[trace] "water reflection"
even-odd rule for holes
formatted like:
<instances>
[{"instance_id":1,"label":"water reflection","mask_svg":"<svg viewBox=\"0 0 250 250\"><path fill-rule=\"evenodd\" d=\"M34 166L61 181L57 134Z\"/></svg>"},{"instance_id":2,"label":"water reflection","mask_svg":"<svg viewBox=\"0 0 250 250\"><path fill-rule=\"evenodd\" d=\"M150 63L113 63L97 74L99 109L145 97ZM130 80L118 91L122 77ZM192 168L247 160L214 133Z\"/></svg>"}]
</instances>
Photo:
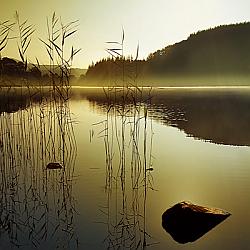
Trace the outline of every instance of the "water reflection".
<instances>
[{"instance_id":1,"label":"water reflection","mask_svg":"<svg viewBox=\"0 0 250 250\"><path fill-rule=\"evenodd\" d=\"M1 249L8 249L16 247L23 249L31 249L35 248L44 249L69 249L77 244L78 240L74 228L75 203L72 191L72 186L74 174L74 163L76 155L76 145L70 115L68 104L61 99L52 98L46 99L44 95L31 99L33 95L29 95L22 94L20 89L18 94L11 92L1 92L0 135L0 210ZM51 162L60 162L63 167L59 170L50 170L46 168L47 164Z\"/></svg>"},{"instance_id":2,"label":"water reflection","mask_svg":"<svg viewBox=\"0 0 250 250\"><path fill-rule=\"evenodd\" d=\"M249 130L250 120L250 115L248 110L250 103L250 90L225 90L210 90L179 92L173 93L161 99L156 97L155 106L153 112L154 117L166 124L177 127L185 132L189 136L219 144L249 146L250 144L250 134Z\"/></svg>"},{"instance_id":3,"label":"water reflection","mask_svg":"<svg viewBox=\"0 0 250 250\"><path fill-rule=\"evenodd\" d=\"M47 87L42 87L22 88L0 87L0 114L5 113L12 113L29 108L32 104L36 104L41 103L46 100L53 99L53 90Z\"/></svg>"},{"instance_id":4,"label":"water reflection","mask_svg":"<svg viewBox=\"0 0 250 250\"><path fill-rule=\"evenodd\" d=\"M214 89L174 89L170 90L162 89L154 89L152 92L151 106L149 108L149 112L153 119L161 122L166 125L176 127L183 131L189 136L199 139L219 144L245 146L250 146L250 133L249 129L250 123L250 114L248 111L250 104L250 89L226 89L216 88ZM42 92L33 90L34 92L15 90L9 91L5 90L4 95L1 93L0 109L0 113L5 112L14 112L20 109L25 109L32 103L38 103L45 95L48 99L50 94L45 88ZM86 99L92 104L94 109L104 114L110 105L107 101L107 97L104 93L103 89L76 89L72 92L71 99ZM126 106L131 108L134 104L134 98L129 92L126 98ZM117 95L113 97L117 104L121 104L121 91L116 91Z\"/></svg>"},{"instance_id":5,"label":"water reflection","mask_svg":"<svg viewBox=\"0 0 250 250\"><path fill-rule=\"evenodd\" d=\"M250 115L249 111L250 103L250 90L245 88L243 89L239 88L232 89L228 88L198 89L156 89L152 91L152 104L149 110L150 115L156 120L161 122L166 125L176 127L183 131L189 136L206 141L219 144L245 146L250 146ZM92 103L93 107L101 112L105 112L107 104L101 90L97 91L83 89L75 98L86 98ZM132 105L134 100L128 97L126 105ZM116 97L119 103L120 99Z\"/></svg>"},{"instance_id":6,"label":"water reflection","mask_svg":"<svg viewBox=\"0 0 250 250\"><path fill-rule=\"evenodd\" d=\"M133 104L127 104L129 94L127 90L123 91L121 99L117 100L120 93L115 90L106 90L106 105L102 105L103 110L106 114L106 119L102 122L97 124L100 128L101 133L99 133L104 139L106 162L106 182L105 186L106 198L106 206L101 208L101 212L105 215L105 223L107 226L107 235L104 241L106 249L145 249L150 243L150 236L147 230L147 193L153 188L151 170L152 172L152 133L151 122L147 115L150 98L144 99L142 92L135 90L130 97L137 97ZM150 96L150 92L146 92L145 96Z\"/></svg>"},{"instance_id":7,"label":"water reflection","mask_svg":"<svg viewBox=\"0 0 250 250\"><path fill-rule=\"evenodd\" d=\"M134 248L138 245L141 249L151 243L148 224L160 217L160 213L151 214L151 220L147 220L148 189L152 187L152 168L149 158L143 161L144 149L144 117L146 109L148 120L146 134L147 142L146 155L150 155L151 132L150 127L151 118L163 124L176 127L186 132L190 136L207 141L232 145L249 145L250 137L248 130L249 120L248 109L250 97L249 90L244 91L240 90L153 90L152 99L145 96L141 97L141 105L135 107L133 98L129 95L125 103L125 108L121 109L122 103L118 92L116 96L116 104L105 96L101 88L99 91L87 90L77 90L71 100L78 100L87 99L86 106L90 104L95 113L101 113L105 120L95 128L96 135L104 140L106 152L106 203L100 209L103 216L101 222L106 224L105 248L127 247ZM33 243L41 249L48 247L53 249L57 246L61 249L77 248L78 240L75 231L75 201L73 196L74 170L74 160L76 153L76 146L68 104L52 99L50 93L44 94L39 93L21 99L22 95L12 94L13 98L1 103L6 103L1 107L0 124L1 179L0 190L1 220L0 224L2 234L0 248L8 249L10 239L12 244L23 245L23 249L29 249ZM210 165L211 159L205 154L200 157L204 160L195 165L186 158L187 146L180 149L182 143L176 145L176 155L170 155L173 140L166 144L163 125L157 142L160 157L158 170L164 175L162 187L175 192L177 182L180 194L191 195L185 191L191 187L195 190L198 185L202 197L206 197L220 186L223 178L216 172L213 177L209 172L197 171L197 166L209 165L209 171L212 169ZM66 169L46 170L46 165L51 162L60 162ZM230 183L230 192L221 192L224 198L229 193L234 192L239 195L241 189L237 189ZM184 160L178 165L171 161L171 157L178 161L181 152ZM163 199L159 196L154 204L161 204ZM88 133L79 126L79 134ZM169 168L165 168L165 158L169 160ZM168 145L168 150L162 149L160 145ZM94 158L100 152L95 147ZM166 186L165 176L171 176ZM230 160L225 163L226 174ZM85 184L84 191L92 193ZM203 147L209 147L214 145L204 143ZM173 170L177 172L171 175L166 173ZM180 165L187 167L179 171ZM209 179L208 190L205 183ZM195 155L197 148L191 152ZM93 163L87 161L86 166ZM244 179L247 173L247 169L244 173ZM233 147L229 150L238 150ZM218 162L215 154L216 163L216 167ZM191 178L186 178L190 174Z\"/></svg>"}]
</instances>

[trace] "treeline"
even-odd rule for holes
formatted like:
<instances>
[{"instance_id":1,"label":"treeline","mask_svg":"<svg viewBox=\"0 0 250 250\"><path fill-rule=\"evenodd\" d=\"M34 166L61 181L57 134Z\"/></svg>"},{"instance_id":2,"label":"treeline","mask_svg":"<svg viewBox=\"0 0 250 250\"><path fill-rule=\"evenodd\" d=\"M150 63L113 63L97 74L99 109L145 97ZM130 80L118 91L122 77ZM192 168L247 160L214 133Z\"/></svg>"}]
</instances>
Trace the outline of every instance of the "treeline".
<instances>
[{"instance_id":1,"label":"treeline","mask_svg":"<svg viewBox=\"0 0 250 250\"><path fill-rule=\"evenodd\" d=\"M53 67L54 71L50 72L49 66L44 65L26 64L21 61L16 60L6 57L0 58L0 86L19 86L24 79L29 86L33 84L37 85L51 85L54 80L55 81L60 81L61 73L60 67L56 65ZM77 84L79 78L72 74L68 75L68 80L73 84L71 85ZM52 80L53 76L53 81Z\"/></svg>"},{"instance_id":2,"label":"treeline","mask_svg":"<svg viewBox=\"0 0 250 250\"><path fill-rule=\"evenodd\" d=\"M132 57L124 58L120 57L112 58L109 57L101 60L94 64L90 65L85 75L79 80L85 80L85 82L91 81L92 80L97 81L101 83L107 83L110 81L114 82L115 81L121 81L121 79L128 80L132 82L137 78L145 67L146 60L138 60L134 61Z\"/></svg>"},{"instance_id":3,"label":"treeline","mask_svg":"<svg viewBox=\"0 0 250 250\"><path fill-rule=\"evenodd\" d=\"M28 65L20 61L17 61L13 59L7 57L3 57L5 58L0 59L0 72L1 76L18 77L25 77L38 79L42 76L41 72L38 67L35 66L31 67L28 68Z\"/></svg>"},{"instance_id":4,"label":"treeline","mask_svg":"<svg viewBox=\"0 0 250 250\"><path fill-rule=\"evenodd\" d=\"M85 78L85 82L90 82L94 80L100 81L107 80L117 75L121 76L125 68L126 75L130 75L130 71L144 79L151 78L168 77L177 76L182 77L189 76L207 76L214 77L220 75L249 75L250 69L250 22L237 24L224 25L195 33L190 35L187 39L173 45L168 46L149 55L147 59L140 61L130 58L126 59L116 58L110 58L104 59L90 66L87 71Z\"/></svg>"}]
</instances>

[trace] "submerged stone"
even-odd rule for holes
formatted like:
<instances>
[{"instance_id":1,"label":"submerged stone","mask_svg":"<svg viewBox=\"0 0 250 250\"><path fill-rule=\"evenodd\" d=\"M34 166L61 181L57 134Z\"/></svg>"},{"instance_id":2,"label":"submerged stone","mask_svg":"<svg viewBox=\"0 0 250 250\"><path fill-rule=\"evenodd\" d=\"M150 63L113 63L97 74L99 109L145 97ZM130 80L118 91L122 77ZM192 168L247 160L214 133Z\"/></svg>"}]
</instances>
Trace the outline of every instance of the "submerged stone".
<instances>
[{"instance_id":1,"label":"submerged stone","mask_svg":"<svg viewBox=\"0 0 250 250\"><path fill-rule=\"evenodd\" d=\"M189 242L194 242L227 218L232 214L217 208L212 208L196 205L186 201L183 201L166 210L162 216L162 225L165 230L171 235L174 240L178 242L183 244Z\"/></svg>"},{"instance_id":2,"label":"submerged stone","mask_svg":"<svg viewBox=\"0 0 250 250\"><path fill-rule=\"evenodd\" d=\"M46 168L49 169L61 169L62 167L62 165L60 163L56 162L52 162L48 164Z\"/></svg>"}]
</instances>

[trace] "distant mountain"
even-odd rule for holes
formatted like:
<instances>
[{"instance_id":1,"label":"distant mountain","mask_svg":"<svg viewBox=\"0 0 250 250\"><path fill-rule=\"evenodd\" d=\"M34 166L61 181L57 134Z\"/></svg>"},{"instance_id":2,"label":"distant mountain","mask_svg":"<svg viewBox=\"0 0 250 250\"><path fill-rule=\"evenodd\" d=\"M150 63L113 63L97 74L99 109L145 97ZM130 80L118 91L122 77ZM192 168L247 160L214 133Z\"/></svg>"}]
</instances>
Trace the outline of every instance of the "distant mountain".
<instances>
[{"instance_id":1,"label":"distant mountain","mask_svg":"<svg viewBox=\"0 0 250 250\"><path fill-rule=\"evenodd\" d=\"M80 77L81 75L85 75L87 71L87 69L75 68L71 68L71 75L74 75L76 77ZM49 73L50 65L40 65L40 67L39 68L42 74L42 75L47 74ZM55 66L55 69L56 67L59 75L60 71L59 73L60 70L59 67Z\"/></svg>"},{"instance_id":2,"label":"distant mountain","mask_svg":"<svg viewBox=\"0 0 250 250\"><path fill-rule=\"evenodd\" d=\"M125 74L134 74L136 67L136 73L139 77L140 81L150 85L250 85L250 22L237 24L224 25L198 32L189 36L188 39L156 51L148 56L147 60L135 61L128 59L121 63L121 59L116 60L108 59L104 59L94 65L91 65L86 73L85 81L89 83L97 81L102 84L102 81L107 82L109 77L115 77L122 74L122 68L125 69Z\"/></svg>"}]
</instances>

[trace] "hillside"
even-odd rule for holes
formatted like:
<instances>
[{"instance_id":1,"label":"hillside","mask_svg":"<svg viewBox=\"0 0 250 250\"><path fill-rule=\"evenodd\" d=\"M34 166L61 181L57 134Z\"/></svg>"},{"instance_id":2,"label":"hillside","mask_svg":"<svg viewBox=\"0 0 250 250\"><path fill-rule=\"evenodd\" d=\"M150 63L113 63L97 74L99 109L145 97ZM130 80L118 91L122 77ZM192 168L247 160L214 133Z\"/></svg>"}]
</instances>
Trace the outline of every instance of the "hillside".
<instances>
[{"instance_id":1,"label":"hillside","mask_svg":"<svg viewBox=\"0 0 250 250\"><path fill-rule=\"evenodd\" d=\"M226 25L220 26L209 30L203 31L190 35L188 39L162 49L148 56L149 69L151 72L165 74L166 72L191 73L218 73L216 72L225 73L244 73L250 71L250 23L241 23L243 24Z\"/></svg>"},{"instance_id":2,"label":"hillside","mask_svg":"<svg viewBox=\"0 0 250 250\"><path fill-rule=\"evenodd\" d=\"M125 68L132 68L136 64L137 72L140 77L146 84L159 85L241 85L248 85L250 81L250 23L244 23L228 25L224 25L195 33L190 35L187 39L159 50L149 55L146 61L139 61L125 60ZM111 59L107 59L96 63L95 65L90 66L86 74L86 82L101 81L107 82L109 76L118 75L122 72ZM128 75L131 70L127 70Z\"/></svg>"}]
</instances>

